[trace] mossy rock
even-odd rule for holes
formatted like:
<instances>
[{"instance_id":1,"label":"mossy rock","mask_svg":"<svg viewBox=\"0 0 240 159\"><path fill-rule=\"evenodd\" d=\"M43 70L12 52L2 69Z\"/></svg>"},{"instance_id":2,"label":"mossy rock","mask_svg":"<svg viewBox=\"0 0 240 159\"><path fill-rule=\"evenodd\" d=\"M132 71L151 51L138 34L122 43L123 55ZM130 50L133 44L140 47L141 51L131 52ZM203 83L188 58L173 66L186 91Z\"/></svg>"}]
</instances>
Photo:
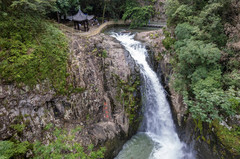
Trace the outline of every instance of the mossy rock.
<instances>
[{"instance_id":1,"label":"mossy rock","mask_svg":"<svg viewBox=\"0 0 240 159\"><path fill-rule=\"evenodd\" d=\"M238 156L240 155L240 131L238 127L234 127L230 130L224 126L222 125L220 125L219 121L215 120L212 124L213 124L214 130L214 131L221 142L224 146L225 147L226 147L228 151L232 153L233 155Z\"/></svg>"}]
</instances>

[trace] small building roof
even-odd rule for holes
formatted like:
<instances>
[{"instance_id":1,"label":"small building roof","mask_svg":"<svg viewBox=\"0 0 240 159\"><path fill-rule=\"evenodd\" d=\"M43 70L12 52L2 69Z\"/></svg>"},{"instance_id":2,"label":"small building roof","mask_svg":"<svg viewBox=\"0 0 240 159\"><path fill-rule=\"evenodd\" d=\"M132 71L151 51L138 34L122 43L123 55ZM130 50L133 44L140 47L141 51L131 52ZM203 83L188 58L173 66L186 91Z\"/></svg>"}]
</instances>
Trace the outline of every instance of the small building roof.
<instances>
[{"instance_id":1,"label":"small building roof","mask_svg":"<svg viewBox=\"0 0 240 159\"><path fill-rule=\"evenodd\" d=\"M94 18L94 15L87 15L85 14L79 9L78 13L72 16L67 16L67 19L75 21L79 21L79 22L87 20L90 20Z\"/></svg>"}]
</instances>

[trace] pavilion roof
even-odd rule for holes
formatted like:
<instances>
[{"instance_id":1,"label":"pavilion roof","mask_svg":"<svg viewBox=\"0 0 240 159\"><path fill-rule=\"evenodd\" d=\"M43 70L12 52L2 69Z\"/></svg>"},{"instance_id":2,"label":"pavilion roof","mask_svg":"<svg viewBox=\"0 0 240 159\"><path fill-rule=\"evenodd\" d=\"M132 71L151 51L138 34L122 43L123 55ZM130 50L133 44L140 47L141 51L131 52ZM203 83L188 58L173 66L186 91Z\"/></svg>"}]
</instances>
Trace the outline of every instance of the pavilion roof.
<instances>
[{"instance_id":1,"label":"pavilion roof","mask_svg":"<svg viewBox=\"0 0 240 159\"><path fill-rule=\"evenodd\" d=\"M80 23L80 21L89 20L93 19L95 17L92 15L87 15L85 14L79 9L78 13L72 16L67 16L67 19L75 21L79 21Z\"/></svg>"}]
</instances>

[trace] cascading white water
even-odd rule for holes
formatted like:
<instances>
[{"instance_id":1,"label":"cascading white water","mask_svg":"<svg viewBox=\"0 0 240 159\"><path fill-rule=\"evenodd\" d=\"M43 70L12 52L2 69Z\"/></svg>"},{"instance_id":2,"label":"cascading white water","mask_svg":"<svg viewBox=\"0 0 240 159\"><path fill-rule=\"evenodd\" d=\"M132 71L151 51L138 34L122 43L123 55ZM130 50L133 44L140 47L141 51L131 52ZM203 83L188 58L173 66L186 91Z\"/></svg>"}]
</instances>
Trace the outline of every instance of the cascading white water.
<instances>
[{"instance_id":1,"label":"cascading white water","mask_svg":"<svg viewBox=\"0 0 240 159\"><path fill-rule=\"evenodd\" d=\"M142 90L145 98L144 103L144 118L143 122L144 128L144 132L140 132L124 145L123 149L115 159L181 159L186 158L191 159L196 158L190 153L183 152L183 148L185 147L185 144L181 142L176 132L172 117L170 108L164 92L164 90L156 74L149 65L146 60L147 55L147 51L145 47L141 45L141 43L133 39L134 35L126 34L113 34L112 36L116 38L126 49L130 53L132 57L140 67L140 70L143 77L144 89Z\"/></svg>"}]
</instances>

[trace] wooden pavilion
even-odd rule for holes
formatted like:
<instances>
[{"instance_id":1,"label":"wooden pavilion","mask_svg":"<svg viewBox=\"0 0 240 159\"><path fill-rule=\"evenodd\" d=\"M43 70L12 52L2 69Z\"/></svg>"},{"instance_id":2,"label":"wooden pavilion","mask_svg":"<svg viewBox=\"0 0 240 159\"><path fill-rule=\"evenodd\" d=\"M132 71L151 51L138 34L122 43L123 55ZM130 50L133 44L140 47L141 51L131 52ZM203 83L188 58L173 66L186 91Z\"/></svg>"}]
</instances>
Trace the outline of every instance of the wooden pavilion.
<instances>
[{"instance_id":1,"label":"wooden pavilion","mask_svg":"<svg viewBox=\"0 0 240 159\"><path fill-rule=\"evenodd\" d=\"M78 13L72 16L68 16L67 19L72 20L74 23L74 28L80 30L80 28L79 24L83 25L84 27L84 31L88 31L89 29L89 25L88 21L94 18L94 16L93 15L89 15L85 14L79 9Z\"/></svg>"}]
</instances>

